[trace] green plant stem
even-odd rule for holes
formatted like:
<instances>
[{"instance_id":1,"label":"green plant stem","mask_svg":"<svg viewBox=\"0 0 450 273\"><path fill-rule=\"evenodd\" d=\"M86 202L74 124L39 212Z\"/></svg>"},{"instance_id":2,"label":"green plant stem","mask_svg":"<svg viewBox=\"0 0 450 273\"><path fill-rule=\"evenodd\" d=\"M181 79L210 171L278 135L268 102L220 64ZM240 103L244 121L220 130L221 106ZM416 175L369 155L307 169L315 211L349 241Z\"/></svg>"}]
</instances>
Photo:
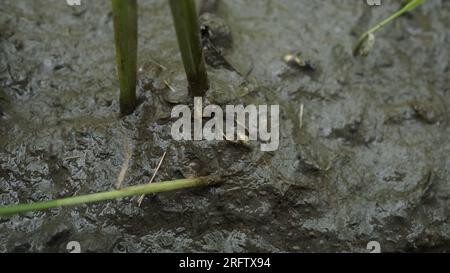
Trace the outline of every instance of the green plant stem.
<instances>
[{"instance_id":1,"label":"green plant stem","mask_svg":"<svg viewBox=\"0 0 450 273\"><path fill-rule=\"evenodd\" d=\"M427 0L412 0L401 9L389 17L373 27L363 34L360 37L354 47L353 54L357 56L357 53L364 42L368 37L371 34L373 34L379 30L399 17L405 13L410 11L417 7L418 6L424 3Z\"/></svg>"},{"instance_id":2,"label":"green plant stem","mask_svg":"<svg viewBox=\"0 0 450 273\"><path fill-rule=\"evenodd\" d=\"M185 70L189 85L189 92L191 96L203 96L209 88L209 86L200 38L200 29L198 21L198 16L195 3L195 0L169 0L170 5L178 42L182 57Z\"/></svg>"},{"instance_id":3,"label":"green plant stem","mask_svg":"<svg viewBox=\"0 0 450 273\"><path fill-rule=\"evenodd\" d=\"M97 193L49 201L27 204L22 204L4 207L0 207L0 216L5 216L23 213L33 211L49 210L49 209L90 203L133 196L179 190L189 188L211 185L218 181L208 177L203 177L199 178L193 178L162 182L130 187L108 192Z\"/></svg>"},{"instance_id":4,"label":"green plant stem","mask_svg":"<svg viewBox=\"0 0 450 273\"><path fill-rule=\"evenodd\" d=\"M136 93L137 75L137 34L138 30L137 21L137 0L112 0L112 6L113 22L115 35L116 59L118 74L120 85L120 110L122 115L127 115L133 112L137 103Z\"/></svg>"}]
</instances>

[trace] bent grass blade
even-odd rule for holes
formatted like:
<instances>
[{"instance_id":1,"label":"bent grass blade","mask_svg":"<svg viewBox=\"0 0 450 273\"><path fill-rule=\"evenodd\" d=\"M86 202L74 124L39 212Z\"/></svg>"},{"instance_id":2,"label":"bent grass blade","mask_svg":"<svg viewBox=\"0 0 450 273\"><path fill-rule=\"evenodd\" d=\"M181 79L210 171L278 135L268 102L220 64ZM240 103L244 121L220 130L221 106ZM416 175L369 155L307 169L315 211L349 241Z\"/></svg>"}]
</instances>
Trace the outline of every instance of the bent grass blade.
<instances>
[{"instance_id":1,"label":"bent grass blade","mask_svg":"<svg viewBox=\"0 0 450 273\"><path fill-rule=\"evenodd\" d=\"M373 46L375 41L375 37L374 33L390 23L405 13L413 10L418 6L422 4L428 0L412 0L401 9L392 15L388 18L376 25L360 36L355 45L353 49L353 56L365 56L369 54Z\"/></svg>"},{"instance_id":2,"label":"bent grass blade","mask_svg":"<svg viewBox=\"0 0 450 273\"><path fill-rule=\"evenodd\" d=\"M108 192L97 193L48 201L28 204L22 204L4 207L0 207L0 216L7 216L34 211L48 210L53 208L57 208L85 204L102 201L117 199L126 197L137 196L144 194L151 194L184 189L196 187L212 185L216 183L218 180L210 177L202 177L198 178L183 179L130 187Z\"/></svg>"}]
</instances>

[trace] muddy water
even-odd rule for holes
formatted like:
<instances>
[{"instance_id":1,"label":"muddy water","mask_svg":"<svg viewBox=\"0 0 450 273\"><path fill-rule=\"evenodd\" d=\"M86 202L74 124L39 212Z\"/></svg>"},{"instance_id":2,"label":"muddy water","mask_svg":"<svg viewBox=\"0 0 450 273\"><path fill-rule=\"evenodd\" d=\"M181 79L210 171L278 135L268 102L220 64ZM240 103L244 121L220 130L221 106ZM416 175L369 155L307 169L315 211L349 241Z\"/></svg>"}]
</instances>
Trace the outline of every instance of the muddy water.
<instances>
[{"instance_id":1,"label":"muddy water","mask_svg":"<svg viewBox=\"0 0 450 273\"><path fill-rule=\"evenodd\" d=\"M156 179L162 181L192 175L224 175L225 184L217 187L148 196L139 209L134 198L0 219L0 251L65 251L68 241L80 241L82 251L145 252L203 251L213 252L286 251L365 251L368 241L379 241L383 251L448 251L450 247L449 199L450 195L449 83L450 1L433 0L379 33L374 51L367 59L354 59L350 53L355 34L399 8L399 1L384 1L382 7L373 8L360 1L351 4L344 0L322 1L222 1L216 15L232 32L232 45L223 48L224 57L233 68L208 68L213 87L207 98L214 103L280 104L281 108L281 141L277 152L261 153L258 142L246 147L224 142L176 142L170 137L172 103L185 101L186 87L168 7L165 0L140 2L139 92L143 101L134 115L118 118L118 86L115 75L112 24L108 1L82 1L82 7L69 7L62 1L4 0L0 10L0 204L25 203L113 189L125 159L131 156L124 185L147 183L163 152L168 153ZM282 55L296 51L316 67L315 71L300 70L283 64ZM304 110L300 121L301 104Z\"/></svg>"}]
</instances>

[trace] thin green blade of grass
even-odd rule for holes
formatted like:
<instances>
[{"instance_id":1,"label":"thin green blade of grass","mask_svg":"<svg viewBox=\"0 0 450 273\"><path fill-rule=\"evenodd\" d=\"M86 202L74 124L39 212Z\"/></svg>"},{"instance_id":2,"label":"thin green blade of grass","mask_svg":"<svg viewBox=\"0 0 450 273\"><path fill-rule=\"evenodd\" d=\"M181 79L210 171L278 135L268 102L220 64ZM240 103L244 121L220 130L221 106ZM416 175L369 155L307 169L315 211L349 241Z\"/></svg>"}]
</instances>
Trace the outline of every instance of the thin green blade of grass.
<instances>
[{"instance_id":1,"label":"thin green blade of grass","mask_svg":"<svg viewBox=\"0 0 450 273\"><path fill-rule=\"evenodd\" d=\"M356 56L363 55L367 54L361 54L362 50L364 47L366 42L370 40L371 46L373 46L374 41L375 37L373 34L396 19L401 16L405 13L413 10L418 6L422 4L428 0L412 0L401 9L386 19L376 25L360 36L355 45L353 51L353 55ZM371 48L367 50L363 50L368 53Z\"/></svg>"},{"instance_id":2,"label":"thin green blade of grass","mask_svg":"<svg viewBox=\"0 0 450 273\"><path fill-rule=\"evenodd\" d=\"M169 1L175 28L178 42L182 57L183 62L189 85L189 92L191 96L203 96L209 88L208 80L200 38L200 31L197 12L195 2L195 0L171 0Z\"/></svg>"},{"instance_id":3,"label":"thin green blade of grass","mask_svg":"<svg viewBox=\"0 0 450 273\"><path fill-rule=\"evenodd\" d=\"M151 194L178 190L203 186L212 185L218 181L209 177L202 177L198 178L183 179L163 182L162 182L124 188L119 190L91 194L61 199L42 202L27 204L22 204L4 207L0 207L0 216L9 216L34 211L50 210L49 209L85 204L122 198L126 197L137 196L144 194Z\"/></svg>"},{"instance_id":4,"label":"thin green blade of grass","mask_svg":"<svg viewBox=\"0 0 450 273\"><path fill-rule=\"evenodd\" d=\"M112 10L116 52L116 59L118 74L120 85L120 110L122 115L127 115L133 112L137 103L136 93L137 75L137 37L138 33L137 18L137 0L112 0Z\"/></svg>"}]
</instances>

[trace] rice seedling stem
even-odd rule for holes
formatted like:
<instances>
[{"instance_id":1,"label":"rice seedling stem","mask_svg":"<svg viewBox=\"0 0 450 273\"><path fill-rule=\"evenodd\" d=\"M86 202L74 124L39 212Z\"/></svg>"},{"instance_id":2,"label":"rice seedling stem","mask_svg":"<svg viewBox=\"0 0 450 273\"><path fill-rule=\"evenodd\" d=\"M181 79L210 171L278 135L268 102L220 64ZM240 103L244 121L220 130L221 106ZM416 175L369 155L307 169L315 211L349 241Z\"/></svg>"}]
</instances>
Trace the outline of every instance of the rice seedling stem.
<instances>
[{"instance_id":1,"label":"rice seedling stem","mask_svg":"<svg viewBox=\"0 0 450 273\"><path fill-rule=\"evenodd\" d=\"M428 0L410 0L408 4L407 4L401 9L386 19L376 25L361 35L354 47L353 52L354 56L358 55L358 53L361 47L369 36L369 35L373 34L402 15L405 13L410 11L422 4Z\"/></svg>"},{"instance_id":2,"label":"rice seedling stem","mask_svg":"<svg viewBox=\"0 0 450 273\"><path fill-rule=\"evenodd\" d=\"M137 23L137 0L112 0L112 6L113 22L115 35L116 59L118 74L120 85L120 110L122 115L127 115L133 112L137 103L136 95L137 73L137 34L138 30Z\"/></svg>"},{"instance_id":3,"label":"rice seedling stem","mask_svg":"<svg viewBox=\"0 0 450 273\"><path fill-rule=\"evenodd\" d=\"M189 188L212 185L218 181L210 177L202 177L200 178L193 178L162 182L136 186L121 189L108 192L97 193L49 201L27 204L22 204L4 207L0 207L0 216L6 216L34 211L48 210L54 208L71 206L115 199L146 194L151 194L163 192L179 190Z\"/></svg>"},{"instance_id":4,"label":"rice seedling stem","mask_svg":"<svg viewBox=\"0 0 450 273\"><path fill-rule=\"evenodd\" d=\"M184 66L188 81L189 87L189 92L191 96L203 96L209 88L209 86L200 38L200 30L195 2L195 0L169 0L171 10L176 32L177 38L183 61Z\"/></svg>"}]
</instances>

